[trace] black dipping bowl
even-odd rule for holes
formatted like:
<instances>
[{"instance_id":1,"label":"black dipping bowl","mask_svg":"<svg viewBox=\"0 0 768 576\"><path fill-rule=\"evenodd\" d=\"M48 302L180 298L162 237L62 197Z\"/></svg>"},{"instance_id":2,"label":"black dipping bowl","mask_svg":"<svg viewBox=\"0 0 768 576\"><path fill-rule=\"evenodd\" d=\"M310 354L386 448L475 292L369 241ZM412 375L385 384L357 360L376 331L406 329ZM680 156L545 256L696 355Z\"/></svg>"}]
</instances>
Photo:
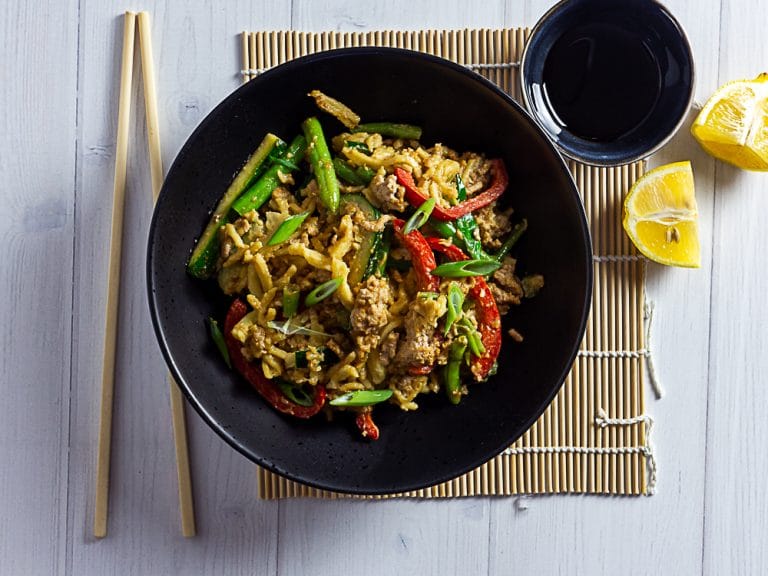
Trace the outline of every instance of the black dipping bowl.
<instances>
[{"instance_id":1,"label":"black dipping bowl","mask_svg":"<svg viewBox=\"0 0 768 576\"><path fill-rule=\"evenodd\" d=\"M190 137L173 164L156 205L149 237L147 270L150 307L156 333L168 365L191 404L217 433L251 460L281 475L319 488L352 493L382 494L421 488L456 477L494 457L520 436L546 408L568 374L583 333L591 299L592 273L590 237L580 197L563 160L531 118L501 90L469 70L435 57L398 49L362 48L325 52L280 65L238 89L211 112ZM302 119L318 114L328 134L342 131L335 119L320 113L306 93L316 88L344 101L366 121L393 120L422 125L424 144L443 143L461 151L472 150L505 160L511 183L502 200L515 208L515 219L526 217L530 227L514 251L521 272L543 273L547 284L537 297L514 309L504 321L504 340L497 374L486 383L474 385L458 406L451 405L442 394L419 397L419 411L407 413L389 405L378 407L374 415L382 434L378 442L361 439L349 414L338 414L330 424L323 416L304 421L278 414L237 374L228 370L208 335L206 320L210 315L223 320L228 303L213 282L203 283L186 276L185 263L221 194L268 131L289 139L299 132ZM505 333L513 326L526 338L518 345Z\"/></svg>"}]
</instances>

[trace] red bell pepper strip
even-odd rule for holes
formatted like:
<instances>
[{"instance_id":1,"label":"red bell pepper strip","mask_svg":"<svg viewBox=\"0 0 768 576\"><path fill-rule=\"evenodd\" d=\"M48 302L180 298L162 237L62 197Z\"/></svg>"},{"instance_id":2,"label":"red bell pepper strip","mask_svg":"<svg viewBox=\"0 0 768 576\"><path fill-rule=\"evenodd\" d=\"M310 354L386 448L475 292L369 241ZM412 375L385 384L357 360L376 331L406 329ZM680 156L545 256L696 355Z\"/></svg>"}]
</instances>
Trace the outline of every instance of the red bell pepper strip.
<instances>
[{"instance_id":1,"label":"red bell pepper strip","mask_svg":"<svg viewBox=\"0 0 768 576\"><path fill-rule=\"evenodd\" d=\"M314 400L312 406L301 406L294 403L286 397L275 383L265 377L259 367L245 358L241 350L242 345L232 334L232 328L247 314L247 306L242 300L236 299L231 305L226 317L224 335L231 361L233 366L270 405L282 413L304 419L312 417L319 412L325 403L326 397L326 391L323 385L316 386Z\"/></svg>"},{"instance_id":2,"label":"red bell pepper strip","mask_svg":"<svg viewBox=\"0 0 768 576\"><path fill-rule=\"evenodd\" d=\"M379 429L373 421L371 411L367 410L358 414L356 418L355 422L363 437L372 440L378 440L379 436Z\"/></svg>"},{"instance_id":3,"label":"red bell pepper strip","mask_svg":"<svg viewBox=\"0 0 768 576\"><path fill-rule=\"evenodd\" d=\"M481 193L455 205L447 208L436 205L431 213L431 217L441 221L452 221L458 218L490 204L499 198L507 188L508 182L508 176L504 162L500 159L491 160L493 175L493 179L488 188ZM405 198L413 206L417 208L429 198L416 187L412 174L400 167L395 167L394 172L398 183L405 187Z\"/></svg>"},{"instance_id":4,"label":"red bell pepper strip","mask_svg":"<svg viewBox=\"0 0 768 576\"><path fill-rule=\"evenodd\" d=\"M476 315L478 322L478 327L485 352L482 356L476 357L472 360L471 370L477 380L485 379L495 363L501 348L501 321L499 311L493 296L483 277L477 275L468 295L476 302ZM451 261L457 261L469 259L462 250L448 241L431 237L426 239L429 245L435 252L439 252L447 256Z\"/></svg>"},{"instance_id":5,"label":"red bell pepper strip","mask_svg":"<svg viewBox=\"0 0 768 576\"><path fill-rule=\"evenodd\" d=\"M439 291L440 279L430 273L436 266L436 260L431 248L422 234L418 230L414 230L407 234L403 234L404 221L400 219L393 219L393 225L397 238L405 247L408 251L411 257L412 264L417 276L419 290L436 292Z\"/></svg>"}]
</instances>

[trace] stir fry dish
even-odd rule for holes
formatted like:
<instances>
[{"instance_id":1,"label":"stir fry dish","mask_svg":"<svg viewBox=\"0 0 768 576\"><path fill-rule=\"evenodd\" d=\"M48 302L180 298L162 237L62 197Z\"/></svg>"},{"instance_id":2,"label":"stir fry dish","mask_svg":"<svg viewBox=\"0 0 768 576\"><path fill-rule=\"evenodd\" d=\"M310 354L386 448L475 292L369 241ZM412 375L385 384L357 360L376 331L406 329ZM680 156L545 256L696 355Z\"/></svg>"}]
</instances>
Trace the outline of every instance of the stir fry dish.
<instances>
[{"instance_id":1,"label":"stir fry dish","mask_svg":"<svg viewBox=\"0 0 768 576\"><path fill-rule=\"evenodd\" d=\"M407 411L417 409L420 394L443 393L449 403L458 404L471 388L494 374L502 343L501 316L544 286L541 275L518 277L512 251L528 224L496 203L507 190L509 177L503 161L475 152L459 152L437 143L428 148L420 142L421 128L409 124L361 123L360 117L342 103L315 90L312 95L330 127L341 125L330 139L317 117L307 118L291 142L268 133L225 192L187 262L188 273L195 278L214 279L231 302L226 318L208 319L211 336L226 363L244 377L274 409L300 419L349 411L363 437L374 440L380 435L371 413L375 405L387 402ZM522 340L522 335L510 329L510 340Z\"/></svg>"}]
</instances>

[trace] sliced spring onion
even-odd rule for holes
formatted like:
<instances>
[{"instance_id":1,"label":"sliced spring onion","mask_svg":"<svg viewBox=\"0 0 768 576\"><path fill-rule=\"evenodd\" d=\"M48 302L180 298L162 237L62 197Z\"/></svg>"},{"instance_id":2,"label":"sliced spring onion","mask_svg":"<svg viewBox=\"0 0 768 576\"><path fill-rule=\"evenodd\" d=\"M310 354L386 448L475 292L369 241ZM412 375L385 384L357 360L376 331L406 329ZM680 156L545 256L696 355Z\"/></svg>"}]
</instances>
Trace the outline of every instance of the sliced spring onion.
<instances>
[{"instance_id":1,"label":"sliced spring onion","mask_svg":"<svg viewBox=\"0 0 768 576\"><path fill-rule=\"evenodd\" d=\"M437 299L439 295L437 292L427 291L421 291L417 293L417 297L424 299L433 300Z\"/></svg>"},{"instance_id":2,"label":"sliced spring onion","mask_svg":"<svg viewBox=\"0 0 768 576\"><path fill-rule=\"evenodd\" d=\"M275 230L267 242L267 246L273 246L282 243L297 231L309 215L309 211L287 217Z\"/></svg>"},{"instance_id":3,"label":"sliced spring onion","mask_svg":"<svg viewBox=\"0 0 768 576\"><path fill-rule=\"evenodd\" d=\"M485 276L497 270L502 264L495 260L485 260L475 259L473 260L466 260L446 263L439 265L430 272L434 275L444 277L458 277Z\"/></svg>"},{"instance_id":4,"label":"sliced spring onion","mask_svg":"<svg viewBox=\"0 0 768 576\"><path fill-rule=\"evenodd\" d=\"M216 320L212 318L208 318L211 337L214 343L221 354L227 366L231 369L231 362L229 354L223 334L220 329Z\"/></svg>"},{"instance_id":5,"label":"sliced spring onion","mask_svg":"<svg viewBox=\"0 0 768 576\"><path fill-rule=\"evenodd\" d=\"M445 324L444 335L447 335L452 325L463 313L462 307L464 302L464 294L457 282L451 282L448 289L447 307L447 311Z\"/></svg>"},{"instance_id":6,"label":"sliced spring onion","mask_svg":"<svg viewBox=\"0 0 768 576\"><path fill-rule=\"evenodd\" d=\"M275 163L287 168L292 171L295 171L301 169L298 165L286 159L275 156L270 156L271 162Z\"/></svg>"},{"instance_id":7,"label":"sliced spring onion","mask_svg":"<svg viewBox=\"0 0 768 576\"><path fill-rule=\"evenodd\" d=\"M457 174L455 179L456 183L458 201L461 202L465 201L467 197L467 191L460 174Z\"/></svg>"},{"instance_id":8,"label":"sliced spring onion","mask_svg":"<svg viewBox=\"0 0 768 576\"><path fill-rule=\"evenodd\" d=\"M285 286L283 289L283 315L287 318L293 317L297 313L300 301L300 292L298 289L291 286Z\"/></svg>"},{"instance_id":9,"label":"sliced spring onion","mask_svg":"<svg viewBox=\"0 0 768 576\"><path fill-rule=\"evenodd\" d=\"M430 198L421 204L421 205L407 221L403 229L403 234L407 234L421 227L426 223L436 204L435 198Z\"/></svg>"},{"instance_id":10,"label":"sliced spring onion","mask_svg":"<svg viewBox=\"0 0 768 576\"><path fill-rule=\"evenodd\" d=\"M335 398L329 402L330 405L337 406L346 406L357 407L374 405L387 400L392 396L393 392L390 388L385 390L360 390L347 393Z\"/></svg>"},{"instance_id":11,"label":"sliced spring onion","mask_svg":"<svg viewBox=\"0 0 768 576\"><path fill-rule=\"evenodd\" d=\"M307 407L312 406L314 402L313 397L308 394L304 387L288 381L276 377L275 381L283 394L294 403L298 405Z\"/></svg>"},{"instance_id":12,"label":"sliced spring onion","mask_svg":"<svg viewBox=\"0 0 768 576\"><path fill-rule=\"evenodd\" d=\"M276 321L269 321L267 324L268 327L281 333L287 335L301 335L314 336L331 337L331 335L320 331L313 330L297 324L293 323L293 318L290 318L282 322Z\"/></svg>"},{"instance_id":13,"label":"sliced spring onion","mask_svg":"<svg viewBox=\"0 0 768 576\"><path fill-rule=\"evenodd\" d=\"M334 278L321 284L312 290L306 297L304 302L305 306L309 307L317 304L321 301L332 295L339 287L343 279L339 278Z\"/></svg>"}]
</instances>

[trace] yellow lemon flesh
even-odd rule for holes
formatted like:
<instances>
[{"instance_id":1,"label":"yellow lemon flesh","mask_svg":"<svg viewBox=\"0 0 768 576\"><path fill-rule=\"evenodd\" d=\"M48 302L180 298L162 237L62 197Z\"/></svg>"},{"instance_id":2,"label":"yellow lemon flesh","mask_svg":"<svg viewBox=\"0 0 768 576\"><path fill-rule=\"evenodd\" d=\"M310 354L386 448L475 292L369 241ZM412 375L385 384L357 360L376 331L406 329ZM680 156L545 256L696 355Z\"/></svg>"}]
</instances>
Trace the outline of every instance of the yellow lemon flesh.
<instances>
[{"instance_id":1,"label":"yellow lemon flesh","mask_svg":"<svg viewBox=\"0 0 768 576\"><path fill-rule=\"evenodd\" d=\"M634 183L624 201L624 213L623 226L632 241L641 253L653 261L667 265L687 267L700 267L700 249L698 233L698 217L691 163L687 161L664 165L648 172Z\"/></svg>"},{"instance_id":2,"label":"yellow lemon flesh","mask_svg":"<svg viewBox=\"0 0 768 576\"><path fill-rule=\"evenodd\" d=\"M725 84L708 100L696 119L691 129L693 135L703 148L712 156L746 170L768 171L768 73L763 73L753 80L740 80Z\"/></svg>"}]
</instances>

